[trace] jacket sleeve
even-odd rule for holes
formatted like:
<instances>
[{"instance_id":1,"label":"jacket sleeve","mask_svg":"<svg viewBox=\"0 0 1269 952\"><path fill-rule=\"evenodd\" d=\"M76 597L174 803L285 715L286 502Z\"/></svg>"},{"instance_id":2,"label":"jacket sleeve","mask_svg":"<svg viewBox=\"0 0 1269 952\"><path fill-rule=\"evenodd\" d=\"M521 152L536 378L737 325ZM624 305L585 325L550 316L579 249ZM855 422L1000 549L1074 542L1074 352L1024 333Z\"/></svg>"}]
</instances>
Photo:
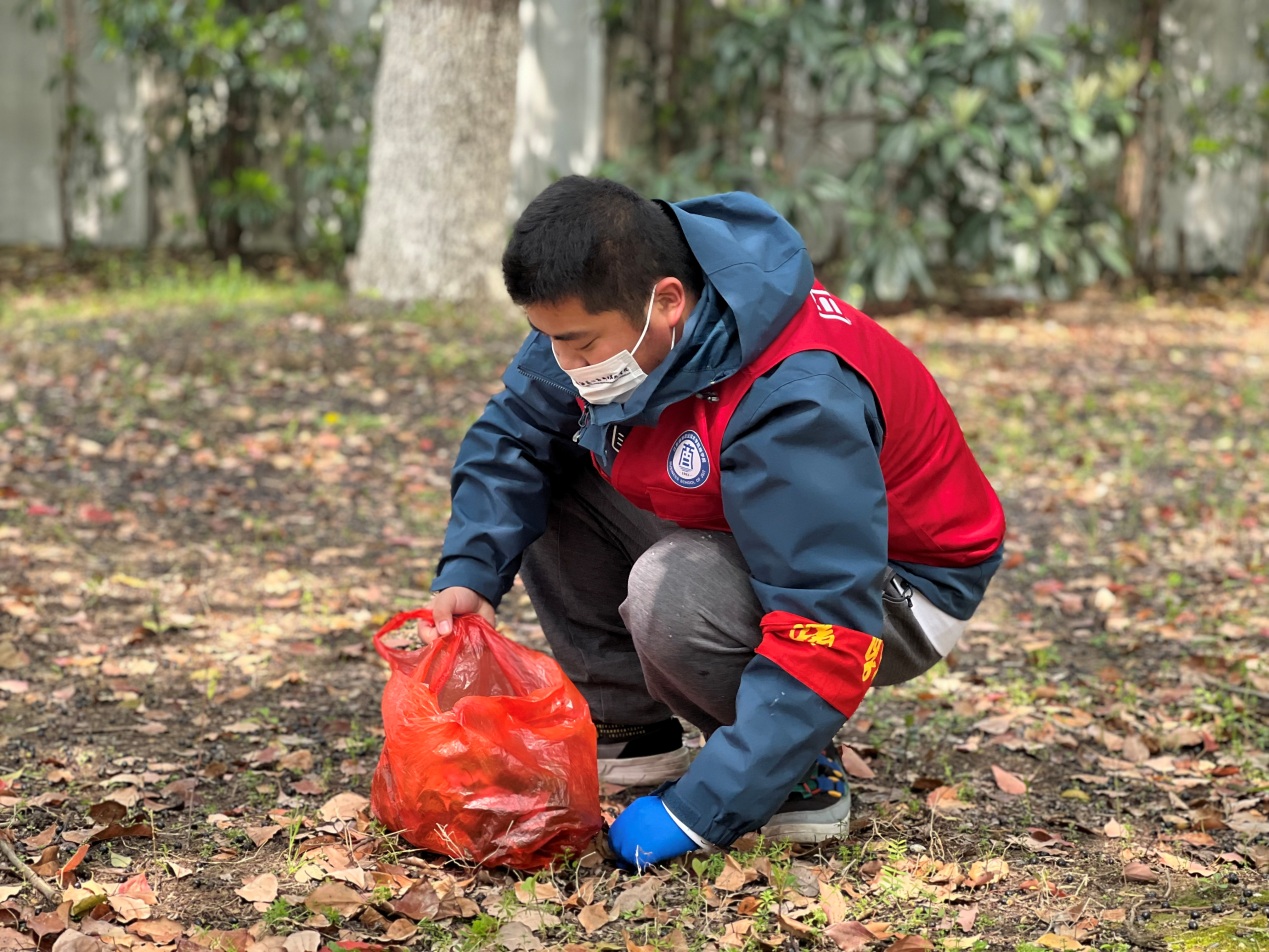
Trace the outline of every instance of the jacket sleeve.
<instances>
[{"instance_id":1,"label":"jacket sleeve","mask_svg":"<svg viewBox=\"0 0 1269 952\"><path fill-rule=\"evenodd\" d=\"M793 356L755 383L733 416L724 440L721 463L724 510L751 573L752 585L763 611L763 640L741 679L735 724L715 731L685 776L662 794L670 811L708 841L722 846L765 823L861 700L880 661L883 581L887 556L887 499L879 462L884 430L873 392L857 374L829 353L811 352Z\"/></svg>"},{"instance_id":2,"label":"jacket sleeve","mask_svg":"<svg viewBox=\"0 0 1269 952\"><path fill-rule=\"evenodd\" d=\"M451 514L432 591L460 585L475 590L496 606L513 583L523 551L545 531L551 478L566 465L585 461L585 454L571 439L578 428L579 411L575 392L557 381L519 370L528 355L544 346L539 334L531 334L502 378L506 388L493 397L464 437L451 476Z\"/></svg>"},{"instance_id":3,"label":"jacket sleeve","mask_svg":"<svg viewBox=\"0 0 1269 952\"><path fill-rule=\"evenodd\" d=\"M733 724L716 730L682 778L658 791L671 814L708 843L726 847L744 833L758 829L777 811L817 754L829 744L846 719L836 709L765 657L757 656L745 667L737 697L737 718Z\"/></svg>"},{"instance_id":4,"label":"jacket sleeve","mask_svg":"<svg viewBox=\"0 0 1269 952\"><path fill-rule=\"evenodd\" d=\"M724 438L721 463L724 513L749 568L755 595L764 612L762 642L757 650L849 716L857 705L878 664L883 613L881 592L889 552L886 489L879 459L885 434L873 391L860 377L831 353L809 352L792 356L756 382L734 413Z\"/></svg>"}]
</instances>

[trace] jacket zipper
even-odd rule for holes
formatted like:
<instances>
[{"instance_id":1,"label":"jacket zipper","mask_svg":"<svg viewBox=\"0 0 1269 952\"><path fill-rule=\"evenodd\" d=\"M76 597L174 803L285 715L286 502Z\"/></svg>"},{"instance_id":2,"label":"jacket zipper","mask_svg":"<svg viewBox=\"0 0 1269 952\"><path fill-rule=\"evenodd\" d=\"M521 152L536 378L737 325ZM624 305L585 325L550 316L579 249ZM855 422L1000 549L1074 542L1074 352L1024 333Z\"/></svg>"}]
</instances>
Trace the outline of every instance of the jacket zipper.
<instances>
[{"instance_id":1,"label":"jacket zipper","mask_svg":"<svg viewBox=\"0 0 1269 952\"><path fill-rule=\"evenodd\" d=\"M564 386L551 379L518 366L517 371L529 378L569 394L576 399L576 393L570 388ZM572 437L573 443L580 443L581 430L587 425L589 414L589 407L583 403L583 409L578 422L578 429Z\"/></svg>"}]
</instances>

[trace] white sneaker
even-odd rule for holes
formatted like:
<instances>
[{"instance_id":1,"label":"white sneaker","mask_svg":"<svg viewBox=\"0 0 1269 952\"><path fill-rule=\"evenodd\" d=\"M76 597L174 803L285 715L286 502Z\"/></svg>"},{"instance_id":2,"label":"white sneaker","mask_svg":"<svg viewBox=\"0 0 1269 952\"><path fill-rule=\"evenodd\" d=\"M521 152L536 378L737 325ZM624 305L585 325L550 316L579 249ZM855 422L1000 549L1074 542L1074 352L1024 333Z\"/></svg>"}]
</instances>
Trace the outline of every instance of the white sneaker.
<instances>
[{"instance_id":1,"label":"white sneaker","mask_svg":"<svg viewBox=\"0 0 1269 952\"><path fill-rule=\"evenodd\" d=\"M848 836L851 811L851 797L840 755L835 746L830 745L817 759L777 812L760 831L769 840L784 840L799 844L817 844L825 840Z\"/></svg>"},{"instance_id":2,"label":"white sneaker","mask_svg":"<svg viewBox=\"0 0 1269 952\"><path fill-rule=\"evenodd\" d=\"M682 727L676 719L670 719L653 725L623 725L597 724L598 740L598 769L600 782L624 786L652 786L677 779L685 773L692 760L693 751L682 746Z\"/></svg>"}]
</instances>

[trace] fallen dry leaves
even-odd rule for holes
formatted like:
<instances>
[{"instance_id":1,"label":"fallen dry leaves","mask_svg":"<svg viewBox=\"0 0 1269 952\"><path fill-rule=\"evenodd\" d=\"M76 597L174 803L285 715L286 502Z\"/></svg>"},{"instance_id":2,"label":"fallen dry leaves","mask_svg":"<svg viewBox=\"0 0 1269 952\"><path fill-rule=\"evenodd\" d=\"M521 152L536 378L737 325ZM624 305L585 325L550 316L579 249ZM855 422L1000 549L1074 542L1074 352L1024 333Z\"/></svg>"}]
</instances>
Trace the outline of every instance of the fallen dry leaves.
<instances>
[{"instance_id":1,"label":"fallen dry leaves","mask_svg":"<svg viewBox=\"0 0 1269 952\"><path fill-rule=\"evenodd\" d=\"M340 940L349 948L423 943L431 928L467 940L486 921L509 952L534 952L573 940L572 952L784 947L787 940L873 952L1015 946L1024 940L1055 949L1114 945L1129 908L1150 888L1262 889L1269 858L1263 734L1266 514L1266 315L1205 308L1086 317L1079 311L975 323L900 317L887 324L933 363L1010 515L1006 562L950 663L913 685L873 692L840 739L855 802L853 833L841 851L738 850L634 878L599 863L532 878L446 866L396 851L370 823L365 800L377 750L381 670L365 637L390 606L424 600L445 517L447 469L461 429L492 389L514 333L323 313L315 306L242 318L118 314L62 335L57 324L0 332L0 547L0 717L5 729L0 815L26 860L72 904L47 908L15 877L0 878L0 950L105 948L314 952ZM542 643L520 595L502 615L514 636ZM462 369L428 362L452 329ZM286 914L275 932L263 927L264 908ZM613 816L631 794L622 791L604 804ZM215 322L218 348L209 354L204 331Z\"/></svg>"}]
</instances>

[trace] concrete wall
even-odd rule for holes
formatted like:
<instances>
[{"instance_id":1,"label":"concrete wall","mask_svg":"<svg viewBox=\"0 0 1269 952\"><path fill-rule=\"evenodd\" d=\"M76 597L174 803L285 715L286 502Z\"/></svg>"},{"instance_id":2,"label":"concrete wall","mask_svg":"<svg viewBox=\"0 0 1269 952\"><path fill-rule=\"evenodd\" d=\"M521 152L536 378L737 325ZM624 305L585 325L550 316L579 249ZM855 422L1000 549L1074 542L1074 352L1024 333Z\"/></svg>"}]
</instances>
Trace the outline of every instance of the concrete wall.
<instances>
[{"instance_id":1,"label":"concrete wall","mask_svg":"<svg viewBox=\"0 0 1269 952\"><path fill-rule=\"evenodd\" d=\"M18 13L21 0L0 0L0 243L58 245L61 239L57 185L57 141L65 110L62 88L48 89L62 56L60 34L36 34ZM137 245L144 242L146 231L146 202L141 111L136 85L123 62L103 62L90 54L96 40L95 23L80 11L77 17L82 83L79 90L81 100L97 117L104 174L88 189L80 181L73 219L76 236L90 242L107 245Z\"/></svg>"},{"instance_id":2,"label":"concrete wall","mask_svg":"<svg viewBox=\"0 0 1269 952\"><path fill-rule=\"evenodd\" d=\"M568 174L587 174L601 158L604 41L598 0L521 0L520 14L524 38L517 73L517 120L512 146L513 182L508 211L513 218L539 191L557 177Z\"/></svg>"},{"instance_id":3,"label":"concrete wall","mask_svg":"<svg viewBox=\"0 0 1269 952\"><path fill-rule=\"evenodd\" d=\"M1269 212L1258 206L1260 169L1252 162L1233 168L1221 168L1208 161L1200 162L1193 179L1166 183L1162 192L1160 268L1174 272L1179 265L1180 236L1184 236L1186 265L1190 271L1207 271L1217 267L1240 272L1257 220ZM1216 90L1242 85L1256 91L1267 82L1266 67L1256 56L1252 40L1254 28L1269 23L1269 0L1208 0L1181 4L1163 18L1162 28L1172 52L1171 67L1187 75L1205 76ZM1173 100L1165 105L1165 127L1174 131L1179 125L1181 105Z\"/></svg>"}]
</instances>

